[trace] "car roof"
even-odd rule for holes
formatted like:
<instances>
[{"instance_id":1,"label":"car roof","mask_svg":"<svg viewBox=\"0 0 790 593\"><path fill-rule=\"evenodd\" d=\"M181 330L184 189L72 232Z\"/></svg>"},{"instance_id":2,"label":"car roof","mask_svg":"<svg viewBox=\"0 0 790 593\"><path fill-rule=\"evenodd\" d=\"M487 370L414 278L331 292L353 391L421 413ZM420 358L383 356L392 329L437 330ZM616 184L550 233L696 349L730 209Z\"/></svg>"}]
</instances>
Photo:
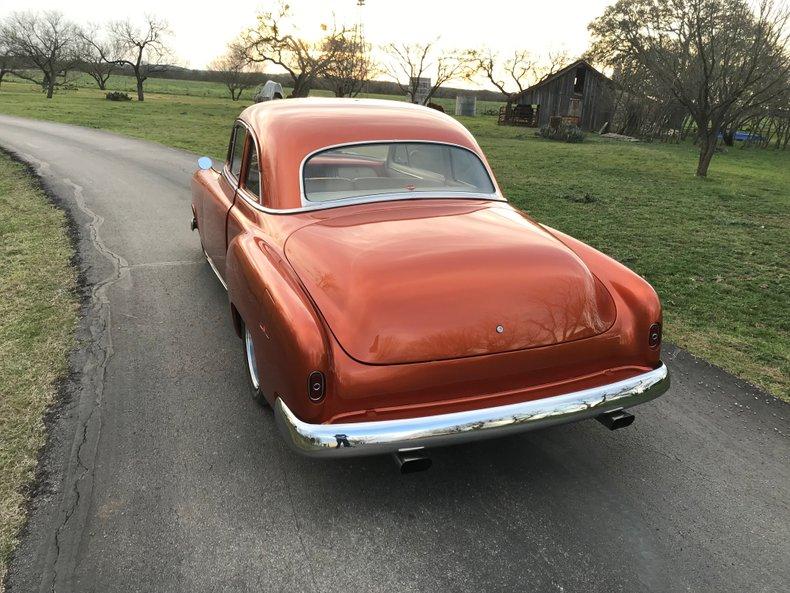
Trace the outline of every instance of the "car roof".
<instances>
[{"instance_id":1,"label":"car roof","mask_svg":"<svg viewBox=\"0 0 790 593\"><path fill-rule=\"evenodd\" d=\"M455 144L472 150L485 161L483 154L471 133L455 119L437 110L402 101L369 99L315 98L274 100L256 104L245 109L239 117L255 133L260 153L260 164L265 195L269 206L278 209L301 208L301 164L307 156L321 149L339 145L364 142L399 141L422 141Z\"/></svg>"}]
</instances>

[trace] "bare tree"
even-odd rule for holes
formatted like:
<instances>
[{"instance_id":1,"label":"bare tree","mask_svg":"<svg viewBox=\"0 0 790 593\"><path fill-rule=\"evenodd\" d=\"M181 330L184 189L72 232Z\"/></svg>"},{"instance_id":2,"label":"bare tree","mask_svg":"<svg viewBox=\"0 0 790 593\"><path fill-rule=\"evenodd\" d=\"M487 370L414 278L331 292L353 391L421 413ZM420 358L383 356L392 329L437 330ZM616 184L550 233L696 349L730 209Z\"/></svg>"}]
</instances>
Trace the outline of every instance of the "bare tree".
<instances>
[{"instance_id":1,"label":"bare tree","mask_svg":"<svg viewBox=\"0 0 790 593\"><path fill-rule=\"evenodd\" d=\"M220 79L227 88L233 101L239 100L243 91L255 85L255 81L250 70L250 65L245 46L238 42L234 42L228 45L227 52L209 64L209 69L218 73Z\"/></svg>"},{"instance_id":2,"label":"bare tree","mask_svg":"<svg viewBox=\"0 0 790 593\"><path fill-rule=\"evenodd\" d=\"M318 78L324 75L329 67L337 59L338 53L343 46L342 41L347 32L345 28L323 25L322 29L326 32L324 38L316 42L311 42L298 36L291 19L290 7L282 2L276 11L261 12L257 17L257 25L244 33L243 38L251 61L259 63L271 63L284 69L291 78L293 86L292 97L306 97Z\"/></svg>"},{"instance_id":3,"label":"bare tree","mask_svg":"<svg viewBox=\"0 0 790 593\"><path fill-rule=\"evenodd\" d=\"M433 41L422 44L402 44L392 43L383 48L391 59L386 66L387 72L395 81L412 103L420 102L425 105L429 103L439 88L450 81L465 77L473 60L473 55L468 51L450 51L440 52ZM426 95L420 98L419 78L431 78L432 83Z\"/></svg>"},{"instance_id":4,"label":"bare tree","mask_svg":"<svg viewBox=\"0 0 790 593\"><path fill-rule=\"evenodd\" d=\"M483 76L504 95L508 97L521 92L527 87L534 64L526 50L516 50L511 57L502 62L499 54L490 49L486 49L475 53L472 59L473 63L468 75L470 79L479 73ZM511 91L507 90L509 85L515 90Z\"/></svg>"},{"instance_id":5,"label":"bare tree","mask_svg":"<svg viewBox=\"0 0 790 593\"><path fill-rule=\"evenodd\" d=\"M557 50L559 51L549 52L543 58L536 60L533 72L534 80L533 85L550 77L569 64L571 61L570 55L564 50Z\"/></svg>"},{"instance_id":6,"label":"bare tree","mask_svg":"<svg viewBox=\"0 0 790 593\"><path fill-rule=\"evenodd\" d=\"M684 136L680 130L686 111L672 96L668 96L661 85L656 82L654 76L639 61L625 58L617 63L611 76L614 84L608 89L613 105L607 125L609 130L625 135L678 141ZM587 54L586 60L596 63L595 56Z\"/></svg>"},{"instance_id":7,"label":"bare tree","mask_svg":"<svg viewBox=\"0 0 790 593\"><path fill-rule=\"evenodd\" d=\"M672 98L685 107L696 123L700 152L696 175L705 177L715 151L718 134L743 113L765 104L783 92L790 66L787 31L788 13L786 8L779 8L770 0L761 0L755 11L747 0L619 0L589 25L593 40L592 54L611 65L630 60L639 63L650 76L652 84L664 95Z\"/></svg>"},{"instance_id":8,"label":"bare tree","mask_svg":"<svg viewBox=\"0 0 790 593\"><path fill-rule=\"evenodd\" d=\"M550 76L567 64L569 60L568 55L563 52L551 53L543 60L535 58L525 50L517 50L509 57L504 59L497 53L489 49L472 52L470 56L470 67L465 76L470 80L481 75L504 95L509 98L523 91L530 86ZM509 92L508 88L514 89Z\"/></svg>"},{"instance_id":9,"label":"bare tree","mask_svg":"<svg viewBox=\"0 0 790 593\"><path fill-rule=\"evenodd\" d=\"M11 74L14 72L12 64L13 57L6 54L0 53L0 87L2 84L2 82L6 74Z\"/></svg>"},{"instance_id":10,"label":"bare tree","mask_svg":"<svg viewBox=\"0 0 790 593\"><path fill-rule=\"evenodd\" d=\"M377 72L377 66L372 58L371 45L365 40L358 27L342 37L329 39L326 43L333 43L339 46L331 49L336 58L328 65L324 75L329 87L337 97L356 97L362 90L364 86Z\"/></svg>"},{"instance_id":11,"label":"bare tree","mask_svg":"<svg viewBox=\"0 0 790 593\"><path fill-rule=\"evenodd\" d=\"M52 98L56 87L61 86L67 82L68 73L79 61L77 49L77 31L75 25L65 19L61 12L47 11L39 14L24 12L13 13L3 21L0 27L0 36L4 41L8 57L16 60L21 64L32 65L42 74L38 77L34 71L20 68L14 72L19 77L40 85L48 98Z\"/></svg>"},{"instance_id":12,"label":"bare tree","mask_svg":"<svg viewBox=\"0 0 790 593\"><path fill-rule=\"evenodd\" d=\"M106 83L118 66L116 62L108 61L113 49L108 40L102 36L102 33L96 25L91 25L78 31L79 51L82 69L96 81L99 90L106 90Z\"/></svg>"},{"instance_id":13,"label":"bare tree","mask_svg":"<svg viewBox=\"0 0 790 593\"><path fill-rule=\"evenodd\" d=\"M0 85L1 85L5 75L14 73L16 62L16 58L11 54L7 43L2 36L2 31L0 28Z\"/></svg>"},{"instance_id":14,"label":"bare tree","mask_svg":"<svg viewBox=\"0 0 790 593\"><path fill-rule=\"evenodd\" d=\"M144 101L144 82L151 73L167 71L170 50L166 42L171 33L167 22L150 15L146 15L143 27L137 27L129 21L119 21L111 23L109 27L112 51L111 55L104 54L104 61L113 63L119 66L127 66L131 68L135 76L138 101Z\"/></svg>"}]
</instances>

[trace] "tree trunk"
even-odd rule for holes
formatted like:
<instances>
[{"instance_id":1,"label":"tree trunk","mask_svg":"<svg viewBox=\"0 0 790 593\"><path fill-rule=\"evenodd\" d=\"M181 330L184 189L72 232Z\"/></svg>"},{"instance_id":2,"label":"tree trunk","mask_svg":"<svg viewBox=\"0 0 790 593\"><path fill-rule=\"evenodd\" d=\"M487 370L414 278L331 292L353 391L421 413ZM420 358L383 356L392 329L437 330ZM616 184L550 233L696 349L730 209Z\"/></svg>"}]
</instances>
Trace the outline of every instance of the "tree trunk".
<instances>
[{"instance_id":1,"label":"tree trunk","mask_svg":"<svg viewBox=\"0 0 790 593\"><path fill-rule=\"evenodd\" d=\"M717 132L712 133L709 131L705 134L700 136L700 152L696 176L701 177L706 177L709 166L715 151L717 140Z\"/></svg>"},{"instance_id":2,"label":"tree trunk","mask_svg":"<svg viewBox=\"0 0 790 593\"><path fill-rule=\"evenodd\" d=\"M311 85L311 81L307 77L303 77L299 76L294 81L294 87L292 93L292 97L298 98L307 97L309 94Z\"/></svg>"},{"instance_id":3,"label":"tree trunk","mask_svg":"<svg viewBox=\"0 0 790 593\"><path fill-rule=\"evenodd\" d=\"M723 132L722 136L723 142L726 146L730 147L734 147L734 143L735 129Z\"/></svg>"},{"instance_id":4,"label":"tree trunk","mask_svg":"<svg viewBox=\"0 0 790 593\"><path fill-rule=\"evenodd\" d=\"M143 83L143 79L137 78L137 84L136 82L137 92L137 98L140 102L144 101Z\"/></svg>"},{"instance_id":5,"label":"tree trunk","mask_svg":"<svg viewBox=\"0 0 790 593\"><path fill-rule=\"evenodd\" d=\"M55 77L54 73L50 73L47 86L47 94L46 96L48 100L53 98L55 83Z\"/></svg>"},{"instance_id":6,"label":"tree trunk","mask_svg":"<svg viewBox=\"0 0 790 593\"><path fill-rule=\"evenodd\" d=\"M99 89L103 91L106 90L106 81L100 78L97 82L98 84Z\"/></svg>"}]
</instances>

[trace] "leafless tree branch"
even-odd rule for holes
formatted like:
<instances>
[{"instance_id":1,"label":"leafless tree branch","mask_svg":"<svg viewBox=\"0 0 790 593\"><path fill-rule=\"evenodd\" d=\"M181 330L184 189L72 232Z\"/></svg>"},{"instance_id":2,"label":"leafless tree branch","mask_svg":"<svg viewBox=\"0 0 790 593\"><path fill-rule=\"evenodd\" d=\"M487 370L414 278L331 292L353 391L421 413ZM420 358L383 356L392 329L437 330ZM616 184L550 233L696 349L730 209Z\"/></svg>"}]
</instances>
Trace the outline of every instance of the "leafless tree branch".
<instances>
[{"instance_id":1,"label":"leafless tree branch","mask_svg":"<svg viewBox=\"0 0 790 593\"><path fill-rule=\"evenodd\" d=\"M319 77L323 76L338 57L339 53L344 46L343 41L348 32L346 28L326 25L322 27L326 33L322 39L316 42L311 42L298 36L292 21L290 6L281 2L276 11L261 12L257 17L257 25L245 31L242 36L250 61L260 63L269 63L280 67L291 77L293 85L292 97L306 97Z\"/></svg>"},{"instance_id":2,"label":"leafless tree branch","mask_svg":"<svg viewBox=\"0 0 790 593\"><path fill-rule=\"evenodd\" d=\"M227 52L209 64L209 69L218 72L220 79L229 91L232 100L235 101L239 99L244 90L255 86L254 70L251 66L245 46L239 40L229 44Z\"/></svg>"},{"instance_id":3,"label":"leafless tree branch","mask_svg":"<svg viewBox=\"0 0 790 593\"><path fill-rule=\"evenodd\" d=\"M327 43L339 45L331 49L335 55L334 59L328 66L324 75L331 90L339 97L355 97L361 92L364 86L375 74L378 70L378 66L373 59L371 52L371 45L365 40L358 27L347 32L345 36L329 39Z\"/></svg>"},{"instance_id":4,"label":"leafless tree branch","mask_svg":"<svg viewBox=\"0 0 790 593\"><path fill-rule=\"evenodd\" d=\"M0 25L0 35L7 57L16 61L18 68L14 71L17 76L40 85L48 98L52 98L56 87L62 86L67 83L68 74L79 61L76 26L65 18L61 13L54 11L46 11L42 13L19 12L10 14ZM36 76L35 71L39 71L41 76Z\"/></svg>"},{"instance_id":5,"label":"leafless tree branch","mask_svg":"<svg viewBox=\"0 0 790 593\"><path fill-rule=\"evenodd\" d=\"M390 58L385 65L385 71L413 103L420 102L427 105L441 87L450 81L460 79L465 77L474 59L472 52L458 50L442 51L437 48L435 42L428 42L421 44L405 44L391 43L383 48ZM428 92L420 96L419 78L430 78L432 82Z\"/></svg>"},{"instance_id":6,"label":"leafless tree branch","mask_svg":"<svg viewBox=\"0 0 790 593\"><path fill-rule=\"evenodd\" d=\"M107 81L117 68L117 63L107 60L112 51L110 43L104 36L100 28L95 25L89 25L78 30L77 36L79 45L78 49L82 69L96 82L99 89L105 90Z\"/></svg>"},{"instance_id":7,"label":"leafless tree branch","mask_svg":"<svg viewBox=\"0 0 790 593\"><path fill-rule=\"evenodd\" d=\"M144 83L148 76L153 73L166 71L171 57L171 52L166 40L172 34L166 21L152 15L146 15L143 26L139 27L127 20L110 23L109 28L111 54L104 57L104 61L111 62L119 66L129 66L135 75L138 101L144 101Z\"/></svg>"},{"instance_id":8,"label":"leafless tree branch","mask_svg":"<svg viewBox=\"0 0 790 593\"><path fill-rule=\"evenodd\" d=\"M520 93L530 86L546 78L566 65L569 60L568 56L565 52L551 53L543 60L534 57L525 50L515 50L511 56L504 58L490 49L472 52L466 78L472 80L481 76L508 98Z\"/></svg>"}]
</instances>

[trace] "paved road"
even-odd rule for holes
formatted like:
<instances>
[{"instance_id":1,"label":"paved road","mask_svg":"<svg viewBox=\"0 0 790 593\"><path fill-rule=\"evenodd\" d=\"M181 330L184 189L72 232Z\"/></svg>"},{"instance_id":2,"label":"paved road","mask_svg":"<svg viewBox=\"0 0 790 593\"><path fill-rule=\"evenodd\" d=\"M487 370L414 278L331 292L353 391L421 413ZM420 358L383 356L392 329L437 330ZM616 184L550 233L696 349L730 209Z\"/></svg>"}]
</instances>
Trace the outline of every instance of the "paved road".
<instances>
[{"instance_id":1,"label":"paved road","mask_svg":"<svg viewBox=\"0 0 790 593\"><path fill-rule=\"evenodd\" d=\"M401 477L387 457L327 463L295 457L279 440L270 411L257 408L245 388L239 342L231 329L224 292L200 256L198 237L189 232L189 181L195 155L98 131L0 116L0 143L30 161L78 224L80 257L87 281L88 300L62 408L53 423L44 463L46 477L34 501L31 520L11 569L9 592L148 592L339 591L780 591L790 582L790 408L672 347L664 352L675 381L668 395L639 409L635 425L614 433L591 421L503 439L435 451L431 472Z\"/></svg>"}]
</instances>

